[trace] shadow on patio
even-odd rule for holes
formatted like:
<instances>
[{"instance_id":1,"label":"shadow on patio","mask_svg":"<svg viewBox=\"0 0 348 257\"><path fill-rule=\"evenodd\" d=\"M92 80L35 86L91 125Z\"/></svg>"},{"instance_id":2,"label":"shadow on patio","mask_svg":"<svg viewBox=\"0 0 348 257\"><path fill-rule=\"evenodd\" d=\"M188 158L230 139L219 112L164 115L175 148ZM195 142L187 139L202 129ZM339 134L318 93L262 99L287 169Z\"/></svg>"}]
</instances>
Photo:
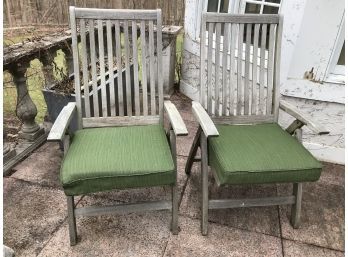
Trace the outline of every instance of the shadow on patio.
<instances>
[{"instance_id":1,"label":"shadow on patio","mask_svg":"<svg viewBox=\"0 0 348 257\"><path fill-rule=\"evenodd\" d=\"M58 179L59 167L63 155L57 143L45 143L26 159L14 168L15 172L4 178L4 243L15 250L17 256L300 256L344 256L344 166L325 163L321 179L314 183L305 183L303 196L302 225L296 231L289 224L290 207L267 207L221 210L214 210L210 212L209 226L210 232L206 237L201 236L200 229L199 188L200 182L198 164L195 164L191 177L186 177L184 167L193 138L198 125L191 113L191 100L176 92L170 99L177 106L189 130L189 136L178 139L177 145L178 153L178 178L181 197L179 223L181 230L178 236L172 235L169 229L170 211L161 211L123 215L78 218L77 223L79 238L83 237L75 247L70 247L69 242L65 196ZM92 203L131 202L153 199L159 199L165 195L170 199L170 190L163 187L155 189L145 189L116 191L111 194L98 194L76 198L76 205L81 206ZM243 187L230 187L217 191L212 176L209 180L211 184L210 191L213 196L247 196L281 194L289 193L291 186L283 185L270 185Z\"/></svg>"}]
</instances>

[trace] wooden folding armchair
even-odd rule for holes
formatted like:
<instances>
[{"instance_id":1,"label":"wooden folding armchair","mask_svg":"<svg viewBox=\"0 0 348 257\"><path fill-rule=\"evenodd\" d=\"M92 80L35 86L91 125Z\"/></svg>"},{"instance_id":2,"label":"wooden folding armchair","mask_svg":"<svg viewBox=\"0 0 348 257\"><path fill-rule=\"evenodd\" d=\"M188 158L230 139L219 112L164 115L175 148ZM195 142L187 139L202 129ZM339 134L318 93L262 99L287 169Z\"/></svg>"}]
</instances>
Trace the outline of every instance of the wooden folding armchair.
<instances>
[{"instance_id":1,"label":"wooden folding armchair","mask_svg":"<svg viewBox=\"0 0 348 257\"><path fill-rule=\"evenodd\" d=\"M119 211L126 212L172 209L172 233L178 234L178 202L176 160L176 136L187 135L187 130L175 106L169 101L164 101L163 93L161 10L129 10L91 9L70 7L70 19L72 35L72 45L74 64L76 102L72 102L64 107L51 129L48 140L64 142L64 159L61 166L60 179L67 197L70 240L71 245L76 245L77 239L75 216L89 216L107 214ZM118 189L151 187L172 186L172 201L161 201L142 203L134 203L112 206L91 206L77 209L74 204L74 196ZM67 129L75 112L77 116L78 130L70 137ZM171 124L166 134L163 124L165 108ZM97 69L98 65L100 70L99 75Z\"/></svg>"},{"instance_id":2,"label":"wooden folding armchair","mask_svg":"<svg viewBox=\"0 0 348 257\"><path fill-rule=\"evenodd\" d=\"M276 15L239 15L208 13L202 14L200 66L200 103L196 102L192 103L193 112L200 125L191 148L186 167L186 172L189 176L194 161L201 161L202 195L202 214L201 227L203 236L208 233L208 209L214 209L291 204L292 208L291 222L294 228L299 227L301 206L302 182L319 180L322 166L301 144L302 126L307 125L309 129L319 134L329 133L324 129L318 126L288 103L280 100L279 87L280 52L282 33L282 16ZM209 199L208 182L208 166L210 166L216 182L218 186L240 184L293 183L293 194L288 196L253 199ZM296 119L285 131L278 125L279 107ZM199 147L201 151L201 159L197 158L196 154Z\"/></svg>"}]
</instances>

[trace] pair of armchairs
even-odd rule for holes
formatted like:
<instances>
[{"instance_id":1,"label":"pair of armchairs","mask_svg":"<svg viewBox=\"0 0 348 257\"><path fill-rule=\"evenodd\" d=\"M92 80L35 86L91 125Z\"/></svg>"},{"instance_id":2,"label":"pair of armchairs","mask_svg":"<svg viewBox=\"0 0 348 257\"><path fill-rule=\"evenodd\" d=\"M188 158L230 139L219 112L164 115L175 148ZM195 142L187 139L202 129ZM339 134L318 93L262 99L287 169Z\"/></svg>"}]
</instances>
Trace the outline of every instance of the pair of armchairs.
<instances>
[{"instance_id":1,"label":"pair of armchairs","mask_svg":"<svg viewBox=\"0 0 348 257\"><path fill-rule=\"evenodd\" d=\"M61 168L60 179L67 197L69 232L71 245L77 244L76 217L109 214L116 212L127 212L170 209L172 213L171 229L173 234L178 234L178 205L176 147L176 137L188 135L185 124L175 106L169 101L164 101L163 91L161 15L161 10L123 10L91 9L70 7L70 16L74 62L76 102L72 102L65 106L56 120L47 139L51 141L62 141L64 146L64 157ZM293 205L292 225L298 227L301 207L301 182L318 180L321 172L321 165L296 139L301 140L301 126L306 125L317 133L328 133L323 129L317 126L287 103L279 101L279 70L282 18L277 15L239 15L204 13L202 17L201 52L200 103L192 102L193 111L200 125L194 140L185 171L189 175L199 147L201 150L202 194L202 234L206 235L208 231L208 209L289 204ZM172 186L172 201L162 201L106 206L75 207L74 196L118 189L148 187ZM255 199L223 200L208 200L208 164L218 185L261 183L294 183L294 194L288 197L278 197ZM280 107L297 119L284 131L277 123ZM68 128L75 114L79 129L70 136ZM163 125L164 110L168 115L170 126L166 132ZM96 75L98 66L100 78Z\"/></svg>"}]
</instances>

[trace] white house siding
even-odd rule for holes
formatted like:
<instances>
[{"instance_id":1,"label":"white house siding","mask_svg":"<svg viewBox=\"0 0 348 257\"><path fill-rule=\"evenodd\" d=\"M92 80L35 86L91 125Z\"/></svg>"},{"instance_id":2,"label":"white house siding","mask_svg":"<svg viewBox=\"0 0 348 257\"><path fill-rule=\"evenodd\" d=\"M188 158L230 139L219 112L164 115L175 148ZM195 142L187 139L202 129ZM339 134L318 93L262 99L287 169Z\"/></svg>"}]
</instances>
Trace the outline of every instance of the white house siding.
<instances>
[{"instance_id":1,"label":"white house siding","mask_svg":"<svg viewBox=\"0 0 348 257\"><path fill-rule=\"evenodd\" d=\"M281 10L284 16L284 31L282 48L281 77L281 90L282 98L290 102L318 122L322 124L330 131L330 135L315 135L305 127L303 137L305 145L315 156L324 161L339 163L344 163L344 83L331 83L325 82L329 63L341 24L344 11L344 0L283 0ZM185 27L185 37L183 54L182 75L180 90L192 99L198 100L199 94L199 71L200 67L199 54L199 42L195 39L196 5L197 1L186 0ZM291 117L281 111L279 123L284 127L291 123ZM303 80L304 73L314 67L315 77L318 81ZM310 27L314 31L309 31Z\"/></svg>"}]
</instances>

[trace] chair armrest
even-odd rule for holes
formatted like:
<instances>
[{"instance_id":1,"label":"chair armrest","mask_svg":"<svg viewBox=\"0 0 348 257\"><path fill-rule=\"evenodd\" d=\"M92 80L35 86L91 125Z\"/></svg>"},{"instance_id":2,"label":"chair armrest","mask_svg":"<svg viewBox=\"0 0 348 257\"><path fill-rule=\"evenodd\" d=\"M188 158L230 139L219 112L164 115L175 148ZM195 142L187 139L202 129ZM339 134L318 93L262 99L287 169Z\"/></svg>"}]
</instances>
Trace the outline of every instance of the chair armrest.
<instances>
[{"instance_id":1,"label":"chair armrest","mask_svg":"<svg viewBox=\"0 0 348 257\"><path fill-rule=\"evenodd\" d=\"M317 124L313 121L306 115L304 114L294 106L283 100L280 100L280 109L281 109L286 112L290 115L292 116L303 125L305 125L311 130L316 133L320 135L327 134L329 134L329 131L322 126L318 124Z\"/></svg>"},{"instance_id":2,"label":"chair armrest","mask_svg":"<svg viewBox=\"0 0 348 257\"><path fill-rule=\"evenodd\" d=\"M219 134L216 127L211 119L205 110L200 103L193 101L192 104L192 108L193 112L201 127L206 137L219 136Z\"/></svg>"},{"instance_id":3,"label":"chair armrest","mask_svg":"<svg viewBox=\"0 0 348 257\"><path fill-rule=\"evenodd\" d=\"M69 102L62 110L55 121L51 129L47 139L49 141L62 141L64 137L66 130L68 127L75 111L76 109L76 103L74 102Z\"/></svg>"},{"instance_id":4,"label":"chair armrest","mask_svg":"<svg viewBox=\"0 0 348 257\"><path fill-rule=\"evenodd\" d=\"M175 106L171 101L167 100L165 101L164 102L164 107L167 113L172 127L176 136L179 136L188 135L188 132L185 124L180 114Z\"/></svg>"}]
</instances>

